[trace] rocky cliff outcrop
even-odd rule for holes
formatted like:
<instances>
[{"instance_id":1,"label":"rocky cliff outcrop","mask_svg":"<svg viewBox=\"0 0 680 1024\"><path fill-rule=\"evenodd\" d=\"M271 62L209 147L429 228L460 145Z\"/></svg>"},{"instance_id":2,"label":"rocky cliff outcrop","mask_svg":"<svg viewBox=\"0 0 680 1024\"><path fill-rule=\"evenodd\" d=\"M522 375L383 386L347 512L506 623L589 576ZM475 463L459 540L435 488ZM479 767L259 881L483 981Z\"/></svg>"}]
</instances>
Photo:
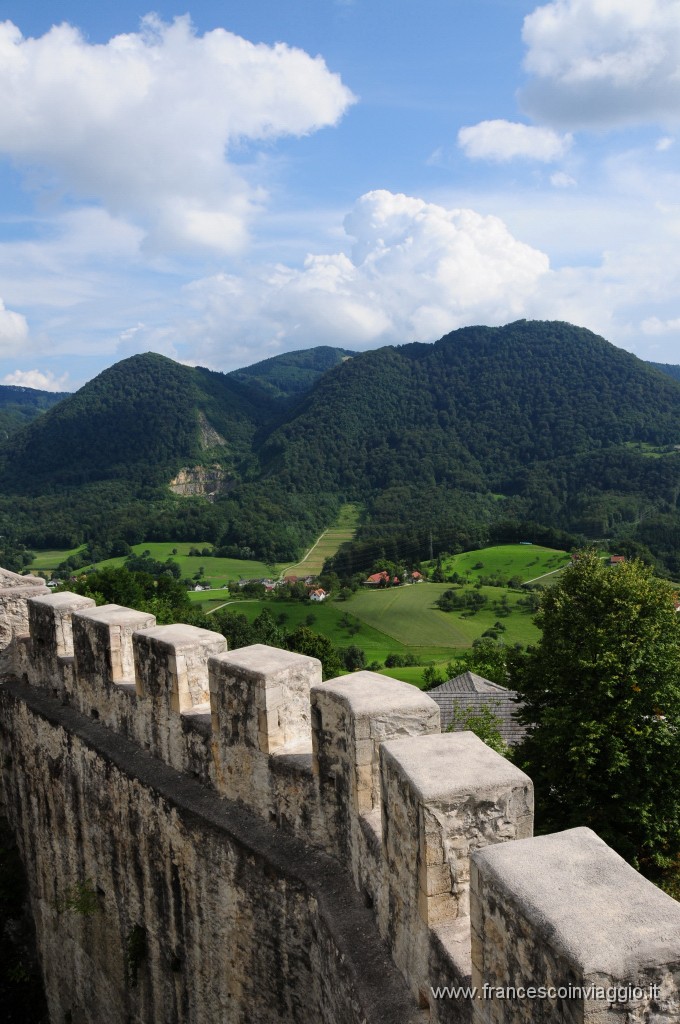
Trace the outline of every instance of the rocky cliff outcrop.
<instances>
[{"instance_id":1,"label":"rocky cliff outcrop","mask_svg":"<svg viewBox=\"0 0 680 1024\"><path fill-rule=\"evenodd\" d=\"M172 492L181 496L200 496L212 499L217 494L227 489L229 478L227 471L216 464L209 466L184 467L170 483L169 487Z\"/></svg>"}]
</instances>

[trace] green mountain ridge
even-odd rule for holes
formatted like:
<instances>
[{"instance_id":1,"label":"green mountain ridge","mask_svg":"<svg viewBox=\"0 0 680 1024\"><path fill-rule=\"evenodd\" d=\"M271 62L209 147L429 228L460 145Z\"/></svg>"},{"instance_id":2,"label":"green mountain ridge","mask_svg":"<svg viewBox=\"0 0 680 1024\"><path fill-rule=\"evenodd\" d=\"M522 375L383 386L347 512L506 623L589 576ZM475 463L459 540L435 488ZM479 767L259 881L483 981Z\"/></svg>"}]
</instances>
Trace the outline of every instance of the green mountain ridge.
<instances>
[{"instance_id":1,"label":"green mountain ridge","mask_svg":"<svg viewBox=\"0 0 680 1024\"><path fill-rule=\"evenodd\" d=\"M502 328L463 328L430 345L416 344L369 351L323 378L308 397L303 413L270 435L260 454L265 471L273 466L293 488L311 475L320 487L342 490L358 500L365 485L384 487L405 479L459 486L485 481L491 490L516 491L516 477L528 465L586 452L607 445L636 441L655 444L680 443L678 384L650 370L643 361L585 330L562 324L520 321ZM314 444L320 433L315 425L325 420L322 443ZM332 438L333 458L328 458L328 443Z\"/></svg>"},{"instance_id":2,"label":"green mountain ridge","mask_svg":"<svg viewBox=\"0 0 680 1024\"><path fill-rule=\"evenodd\" d=\"M325 373L355 355L352 351L324 346L320 346L312 349L296 351L275 356L245 368L230 372L230 377L261 390L265 395L275 398L294 398L306 394Z\"/></svg>"},{"instance_id":3,"label":"green mountain ridge","mask_svg":"<svg viewBox=\"0 0 680 1024\"><path fill-rule=\"evenodd\" d=\"M228 377L202 368L189 368L163 356L150 353L129 358L110 367L17 434L4 449L0 463L0 488L37 495L63 487L76 487L102 480L122 480L162 486L183 466L201 462L204 456L201 425L206 422L226 443L217 442L222 463L231 469L249 453L260 411L242 387Z\"/></svg>"},{"instance_id":4,"label":"green mountain ridge","mask_svg":"<svg viewBox=\"0 0 680 1024\"><path fill-rule=\"evenodd\" d=\"M529 522L593 538L611 536L652 548L669 567L680 566L680 381L583 329L562 323L519 321L501 328L473 327L456 330L433 344L416 343L355 354L326 347L278 356L230 374L183 366L151 353L120 361L9 439L0 460L0 524L36 546L61 546L57 540L206 539L277 561L294 557L331 518L341 501L358 501L366 511L357 542L338 562L346 572L381 554L417 560L434 551L483 543L495 530L524 530ZM211 504L201 498L174 498L167 487L181 467L220 465L229 483Z\"/></svg>"},{"instance_id":5,"label":"green mountain ridge","mask_svg":"<svg viewBox=\"0 0 680 1024\"><path fill-rule=\"evenodd\" d=\"M0 443L66 397L68 393L58 392L49 392L22 386L8 385L0 385Z\"/></svg>"},{"instance_id":6,"label":"green mountain ridge","mask_svg":"<svg viewBox=\"0 0 680 1024\"><path fill-rule=\"evenodd\" d=\"M680 380L680 365L666 364L663 363L649 362L649 365L663 373L677 380Z\"/></svg>"}]
</instances>

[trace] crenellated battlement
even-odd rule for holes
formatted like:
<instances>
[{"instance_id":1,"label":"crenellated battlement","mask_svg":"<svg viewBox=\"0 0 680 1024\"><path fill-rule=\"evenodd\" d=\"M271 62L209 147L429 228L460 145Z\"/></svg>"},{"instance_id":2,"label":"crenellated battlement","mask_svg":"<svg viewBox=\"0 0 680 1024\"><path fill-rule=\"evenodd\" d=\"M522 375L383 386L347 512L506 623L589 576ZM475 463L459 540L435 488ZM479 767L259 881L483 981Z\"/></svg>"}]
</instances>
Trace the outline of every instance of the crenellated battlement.
<instances>
[{"instance_id":1,"label":"crenellated battlement","mask_svg":"<svg viewBox=\"0 0 680 1024\"><path fill-rule=\"evenodd\" d=\"M372 912L376 930L410 991L413 1004L433 1021L487 1022L680 1020L680 906L637 874L587 828L533 840L533 790L530 778L470 733L441 734L437 703L414 687L367 671L324 682L317 659L260 645L229 651L221 634L185 625L157 626L152 615L114 605L98 606L78 594L21 593L11 586L0 590L0 620L10 606L5 672L43 696L72 709L199 786L222 806L238 806L314 856L329 858L350 874L355 888ZM660 986L657 994L615 1005L602 999L452 998L432 992L446 986L513 987L588 985L592 980L611 986ZM586 910L591 901L598 921Z\"/></svg>"}]
</instances>

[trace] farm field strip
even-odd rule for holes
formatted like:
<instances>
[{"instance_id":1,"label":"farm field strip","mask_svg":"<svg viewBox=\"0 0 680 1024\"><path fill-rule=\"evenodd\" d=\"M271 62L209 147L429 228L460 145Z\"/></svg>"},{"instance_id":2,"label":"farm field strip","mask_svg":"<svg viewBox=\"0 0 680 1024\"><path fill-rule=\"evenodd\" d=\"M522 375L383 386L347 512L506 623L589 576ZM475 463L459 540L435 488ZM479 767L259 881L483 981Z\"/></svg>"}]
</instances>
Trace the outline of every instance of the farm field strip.
<instances>
[{"instance_id":1,"label":"farm field strip","mask_svg":"<svg viewBox=\"0 0 680 1024\"><path fill-rule=\"evenodd\" d=\"M352 539L356 531L356 525L358 521L359 510L357 506L351 505L346 505L341 507L335 526L329 528L323 532L301 561L288 565L282 570L282 574L293 573L301 576L308 575L318 575L321 571L326 560L334 555L342 544Z\"/></svg>"},{"instance_id":2,"label":"farm field strip","mask_svg":"<svg viewBox=\"0 0 680 1024\"><path fill-rule=\"evenodd\" d=\"M434 607L434 602L448 586L440 584L419 584L410 586L360 593L352 598L350 603L352 613L399 642L409 646L444 645L457 647L466 643L465 636L458 628L455 618L440 611Z\"/></svg>"}]
</instances>

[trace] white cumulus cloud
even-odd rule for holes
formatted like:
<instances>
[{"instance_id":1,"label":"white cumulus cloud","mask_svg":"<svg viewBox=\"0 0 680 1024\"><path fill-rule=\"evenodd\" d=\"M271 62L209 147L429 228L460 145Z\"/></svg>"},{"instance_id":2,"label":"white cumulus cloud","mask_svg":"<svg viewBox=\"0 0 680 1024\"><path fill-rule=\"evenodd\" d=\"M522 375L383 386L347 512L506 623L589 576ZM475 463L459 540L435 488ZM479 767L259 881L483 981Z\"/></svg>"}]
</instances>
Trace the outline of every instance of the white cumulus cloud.
<instances>
[{"instance_id":1,"label":"white cumulus cloud","mask_svg":"<svg viewBox=\"0 0 680 1024\"><path fill-rule=\"evenodd\" d=\"M56 392L68 390L67 384L68 374L64 374L56 378L51 371L44 372L37 369L30 370L18 370L8 374L3 379L3 384L8 385L21 386L43 391Z\"/></svg>"},{"instance_id":2,"label":"white cumulus cloud","mask_svg":"<svg viewBox=\"0 0 680 1024\"><path fill-rule=\"evenodd\" d=\"M23 315L6 308L3 302L0 298L0 352L4 355L12 355L19 351L28 338L29 331L26 319Z\"/></svg>"},{"instance_id":3,"label":"white cumulus cloud","mask_svg":"<svg viewBox=\"0 0 680 1024\"><path fill-rule=\"evenodd\" d=\"M655 316L647 318L642 322L641 327L644 334L653 336L655 335L676 334L680 333L680 318L674 318L667 320L663 320Z\"/></svg>"},{"instance_id":4,"label":"white cumulus cloud","mask_svg":"<svg viewBox=\"0 0 680 1024\"><path fill-rule=\"evenodd\" d=\"M648 122L676 124L680 116L680 3L676 0L555 0L539 7L524 19L523 36L527 49L524 66L532 77L522 95L524 108L543 122L564 127L610 126Z\"/></svg>"},{"instance_id":5,"label":"white cumulus cloud","mask_svg":"<svg viewBox=\"0 0 680 1024\"><path fill-rule=\"evenodd\" d=\"M196 316L176 328L176 336L191 344L196 360L204 359L214 366L241 365L280 351L323 344L360 348L416 340L433 340L457 327L475 322L497 324L519 317L549 267L547 255L515 239L501 220L466 209L451 209L416 198L380 190L362 195L345 219L345 232L352 243L350 252L308 256L302 268L281 265L242 276L220 274L193 283L185 290ZM242 347L247 345L250 358L243 359Z\"/></svg>"},{"instance_id":6,"label":"white cumulus cloud","mask_svg":"<svg viewBox=\"0 0 680 1024\"><path fill-rule=\"evenodd\" d=\"M577 185L577 181L572 176L565 172L559 171L551 175L550 182L555 188L570 188Z\"/></svg>"},{"instance_id":7,"label":"white cumulus cloud","mask_svg":"<svg viewBox=\"0 0 680 1024\"><path fill-rule=\"evenodd\" d=\"M263 143L284 136L301 136L337 122L355 98L322 59L282 44L254 44L221 28L197 36L187 16L168 24L148 15L139 32L117 36L104 45L89 44L75 28L63 23L37 39L25 38L10 21L0 25L0 151L19 165L39 172L54 190L99 201L116 217L128 217L146 228L152 248L200 247L231 253L244 243L249 219L264 198L244 159L243 144ZM238 161L231 158L239 146Z\"/></svg>"},{"instance_id":8,"label":"white cumulus cloud","mask_svg":"<svg viewBox=\"0 0 680 1024\"><path fill-rule=\"evenodd\" d=\"M556 160L565 155L572 143L571 135L561 136L549 128L528 125L500 119L483 121L473 126L467 126L460 129L458 135L458 143L469 158L504 162L518 158L530 159L548 163Z\"/></svg>"}]
</instances>

